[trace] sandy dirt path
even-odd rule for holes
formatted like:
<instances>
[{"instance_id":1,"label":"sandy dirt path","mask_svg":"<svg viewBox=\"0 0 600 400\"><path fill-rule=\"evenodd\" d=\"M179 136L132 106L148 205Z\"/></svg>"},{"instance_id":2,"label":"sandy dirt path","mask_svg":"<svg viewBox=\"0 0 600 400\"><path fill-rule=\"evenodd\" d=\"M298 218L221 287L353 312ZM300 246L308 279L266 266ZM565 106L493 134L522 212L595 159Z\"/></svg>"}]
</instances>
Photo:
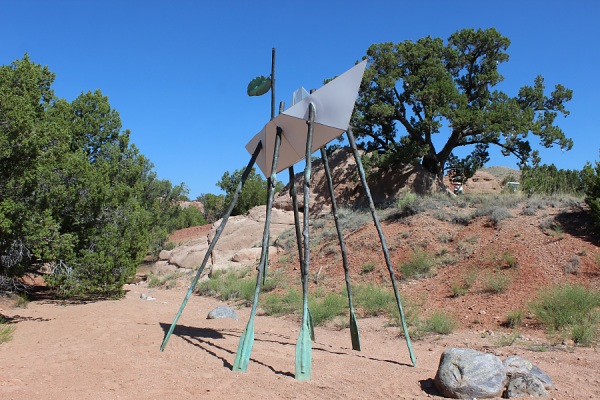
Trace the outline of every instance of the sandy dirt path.
<instances>
[{"instance_id":1,"label":"sandy dirt path","mask_svg":"<svg viewBox=\"0 0 600 400\"><path fill-rule=\"evenodd\" d=\"M441 353L448 347L468 347L494 352L502 358L516 354L527 358L544 370L554 379L557 389L551 392L551 398L600 398L600 353L591 348L564 349L553 348L545 352L533 351L525 345L496 347L476 332L465 332L413 342L418 365L412 368L404 339L398 337L398 329L386 327L384 319L359 319L363 352L351 351L349 332L317 327L311 381L300 383L294 379L294 348L300 325L291 318L256 317L256 340L247 373L233 373L231 369L240 336L247 321L249 309L238 309L239 319L206 320L207 313L222 302L196 296L191 298L165 351L159 352L160 344L185 294L185 288L151 291L142 285L127 285L127 296L120 300L71 305L45 301L31 302L26 309L2 308L0 312L15 321L17 328L11 341L0 345L0 399L218 399L223 398L288 399L301 398L342 399L389 398L412 399L437 397L432 381L435 375ZM142 293L155 297L152 301L139 298Z\"/></svg>"}]
</instances>

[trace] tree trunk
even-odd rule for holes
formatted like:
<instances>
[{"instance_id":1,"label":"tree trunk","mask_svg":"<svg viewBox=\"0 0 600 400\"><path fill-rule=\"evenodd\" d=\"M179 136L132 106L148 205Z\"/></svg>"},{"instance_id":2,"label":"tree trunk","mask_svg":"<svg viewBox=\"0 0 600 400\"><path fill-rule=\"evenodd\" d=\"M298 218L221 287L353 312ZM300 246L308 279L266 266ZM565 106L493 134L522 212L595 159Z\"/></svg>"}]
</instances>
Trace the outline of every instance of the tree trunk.
<instances>
[{"instance_id":1,"label":"tree trunk","mask_svg":"<svg viewBox=\"0 0 600 400\"><path fill-rule=\"evenodd\" d=\"M440 182L443 181L443 166L445 163L440 162L435 154L428 154L423 157L422 164L423 167L430 172L436 175Z\"/></svg>"}]
</instances>

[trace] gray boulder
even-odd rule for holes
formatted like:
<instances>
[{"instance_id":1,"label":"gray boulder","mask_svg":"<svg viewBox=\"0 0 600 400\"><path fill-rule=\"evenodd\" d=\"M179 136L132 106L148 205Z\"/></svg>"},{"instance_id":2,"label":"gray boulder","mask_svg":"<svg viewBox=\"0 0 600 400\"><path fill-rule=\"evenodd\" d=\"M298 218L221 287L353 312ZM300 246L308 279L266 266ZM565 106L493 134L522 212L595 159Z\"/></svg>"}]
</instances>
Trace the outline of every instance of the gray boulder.
<instances>
[{"instance_id":1,"label":"gray boulder","mask_svg":"<svg viewBox=\"0 0 600 400\"><path fill-rule=\"evenodd\" d=\"M518 356L513 356L506 359L503 363L504 370L509 381L514 377L521 375L529 375L533 376L543 383L544 389L549 390L553 389L553 383L550 377L546 373L526 359Z\"/></svg>"},{"instance_id":2,"label":"gray boulder","mask_svg":"<svg viewBox=\"0 0 600 400\"><path fill-rule=\"evenodd\" d=\"M493 355L479 352L471 349L461 348L452 348L443 352L435 379L435 384L438 389L445 397L463 399L500 397L503 393L506 376L500 359Z\"/></svg>"},{"instance_id":3,"label":"gray boulder","mask_svg":"<svg viewBox=\"0 0 600 400\"><path fill-rule=\"evenodd\" d=\"M512 376L503 397L507 398L524 397L522 396L531 397L547 397L548 393L544 386L544 383L536 377L532 375L519 375Z\"/></svg>"},{"instance_id":4,"label":"gray boulder","mask_svg":"<svg viewBox=\"0 0 600 400\"><path fill-rule=\"evenodd\" d=\"M214 309L207 314L207 319L208 319L231 318L235 320L239 319L238 318L237 314L233 308L226 306L219 306Z\"/></svg>"}]
</instances>

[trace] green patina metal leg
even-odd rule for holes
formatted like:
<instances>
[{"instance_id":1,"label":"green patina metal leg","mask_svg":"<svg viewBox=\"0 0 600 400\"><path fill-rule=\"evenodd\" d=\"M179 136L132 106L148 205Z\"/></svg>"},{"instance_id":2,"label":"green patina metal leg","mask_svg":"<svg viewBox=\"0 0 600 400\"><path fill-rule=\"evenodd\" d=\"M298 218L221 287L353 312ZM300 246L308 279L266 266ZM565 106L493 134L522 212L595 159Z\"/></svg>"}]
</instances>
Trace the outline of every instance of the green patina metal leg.
<instances>
[{"instance_id":1,"label":"green patina metal leg","mask_svg":"<svg viewBox=\"0 0 600 400\"><path fill-rule=\"evenodd\" d=\"M249 320L240 340L232 370L235 371L246 372L252 350L254 339L254 321L257 309L261 284L263 278L267 267L269 246L270 224L274 193L274 184L276 177L277 164L281 140L281 129L277 127L277 133L275 138L271 177L268 180L266 216L263 234L261 257L259 262L253 303Z\"/></svg>"},{"instance_id":2,"label":"green patina metal leg","mask_svg":"<svg viewBox=\"0 0 600 400\"><path fill-rule=\"evenodd\" d=\"M220 224L200 266L178 311L171 326L164 339L160 348L161 353L164 350L173 331L188 301L192 294L214 248L229 218L238 199L244 184L263 146L261 141L259 142L247 166L237 187L231 202Z\"/></svg>"},{"instance_id":3,"label":"green patina metal leg","mask_svg":"<svg viewBox=\"0 0 600 400\"><path fill-rule=\"evenodd\" d=\"M290 196L292 200L294 214L295 228L296 237L298 252L300 270L301 272L304 264L303 258L302 241L302 236L299 215L299 209L297 200L297 196L295 184L295 178L294 169L292 165L289 169L290 183ZM315 339L314 330L314 326L312 322L312 317L308 309L309 318L309 322L310 336L312 341L316 340Z\"/></svg>"},{"instance_id":4,"label":"green patina metal leg","mask_svg":"<svg viewBox=\"0 0 600 400\"><path fill-rule=\"evenodd\" d=\"M332 205L332 212L339 240L342 257L346 286L348 294L348 298L350 314L350 329L352 345L353 350L360 351L360 337L353 305L353 300L349 272L348 262L345 244L339 221L337 210L337 204L335 198L333 183L325 149L321 147L321 156L323 161L325 173L329 189Z\"/></svg>"},{"instance_id":5,"label":"green patina metal leg","mask_svg":"<svg viewBox=\"0 0 600 400\"><path fill-rule=\"evenodd\" d=\"M295 378L300 381L310 380L312 365L312 342L310 333L311 327L308 305L308 281L310 252L309 229L309 202L311 171L311 164L312 142L315 113L314 105L309 103L308 129L306 150L303 192L304 192L303 235L303 248L304 252L302 270L301 268L303 297L303 305L302 324L296 346Z\"/></svg>"},{"instance_id":6,"label":"green patina metal leg","mask_svg":"<svg viewBox=\"0 0 600 400\"><path fill-rule=\"evenodd\" d=\"M299 213L299 209L298 205L297 196L295 184L295 177L293 165L288 169L289 173L290 188L289 193L292 201L294 216L296 238L298 251L300 271L302 269L303 265L302 240L302 236L300 224Z\"/></svg>"},{"instance_id":7,"label":"green patina metal leg","mask_svg":"<svg viewBox=\"0 0 600 400\"><path fill-rule=\"evenodd\" d=\"M378 232L381 243L384 256L391 280L400 316L403 329L412 364L416 367L416 360L414 355L408 330L405 320L403 309L396 282L395 276L385 238L384 234L379 222L375 209L370 190L367 184L365 175L360 156L356 144L355 139L350 128L347 131L347 136L349 141L356 161L361 182L363 186L369 202L369 205L373 220Z\"/></svg>"}]
</instances>

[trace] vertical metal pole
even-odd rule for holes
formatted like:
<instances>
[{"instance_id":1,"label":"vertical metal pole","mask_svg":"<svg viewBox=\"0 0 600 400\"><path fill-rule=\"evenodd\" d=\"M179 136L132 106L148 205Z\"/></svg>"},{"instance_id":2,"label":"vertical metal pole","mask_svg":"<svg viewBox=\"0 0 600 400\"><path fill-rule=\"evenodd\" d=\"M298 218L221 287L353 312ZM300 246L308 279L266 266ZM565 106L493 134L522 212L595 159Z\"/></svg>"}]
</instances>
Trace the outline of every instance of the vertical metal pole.
<instances>
[{"instance_id":1,"label":"vertical metal pole","mask_svg":"<svg viewBox=\"0 0 600 400\"><path fill-rule=\"evenodd\" d=\"M271 79L271 120L275 118L275 103L276 99L275 94L275 61L276 49L272 47L272 58Z\"/></svg>"},{"instance_id":2,"label":"vertical metal pole","mask_svg":"<svg viewBox=\"0 0 600 400\"><path fill-rule=\"evenodd\" d=\"M365 175L361 160L350 126L347 131L347 136L349 141L356 161L360 179L369 202L369 206L373 219L375 225L379 235L385 260L391 280L400 316L404 334L413 366L416 367L416 360L414 355L408 330L406 323L402 305L398 290L392 265L384 234L379 222L375 209L370 190L367 184Z\"/></svg>"},{"instance_id":3,"label":"vertical metal pole","mask_svg":"<svg viewBox=\"0 0 600 400\"><path fill-rule=\"evenodd\" d=\"M251 158L251 159L243 173L240 181L237 187L231 202L220 224L200 266L178 311L170 328L165 337L161 346L160 351L162 352L166 346L171 335L193 291L220 236L231 214L241 192L243 186L263 146L262 142L259 142Z\"/></svg>"},{"instance_id":4,"label":"vertical metal pole","mask_svg":"<svg viewBox=\"0 0 600 400\"><path fill-rule=\"evenodd\" d=\"M348 294L348 298L350 314L350 329L352 345L353 350L360 351L360 338L356 318L354 311L352 293L346 249L337 211L337 206L331 174L325 149L321 148L320 150L331 199L332 207L332 212L338 236L341 251L346 287Z\"/></svg>"},{"instance_id":5,"label":"vertical metal pole","mask_svg":"<svg viewBox=\"0 0 600 400\"><path fill-rule=\"evenodd\" d=\"M295 181L295 175L293 165L288 168L289 174L290 187L289 194L292 200L293 209L294 215L295 228L296 238L300 268L301 271L303 267L302 235L300 226L299 211Z\"/></svg>"},{"instance_id":6,"label":"vertical metal pole","mask_svg":"<svg viewBox=\"0 0 600 400\"><path fill-rule=\"evenodd\" d=\"M272 53L271 78L271 85L270 89L271 93L271 112L270 119L273 120L275 116L275 59L276 49L272 47ZM267 257L264 264L263 285L266 281L267 272L268 266L268 252ZM267 180L267 185L274 185L274 181L270 181L272 180L269 176ZM270 195L268 191L267 196L267 203ZM267 210L267 213L270 213L270 210Z\"/></svg>"},{"instance_id":7,"label":"vertical metal pole","mask_svg":"<svg viewBox=\"0 0 600 400\"><path fill-rule=\"evenodd\" d=\"M256 314L262 279L264 275L268 258L269 244L269 235L272 205L273 207L274 188L273 181L275 183L278 158L281 141L281 128L277 127L277 131L275 139L271 175L269 179L265 224L263 236L261 256L258 268L254 297L250 317L246 327L241 337L232 370L235 371L246 372L252 350L254 339L254 319Z\"/></svg>"},{"instance_id":8,"label":"vertical metal pole","mask_svg":"<svg viewBox=\"0 0 600 400\"><path fill-rule=\"evenodd\" d=\"M312 102L309 106L308 127L305 162L304 181L303 189L304 194L303 233L303 243L304 247L303 266L301 270L302 277L303 305L302 323L300 332L296 346L296 359L295 378L300 381L310 380L312 365L312 346L310 320L308 306L308 280L310 257L309 222L309 201L311 178L311 165L312 143L315 114L315 108Z\"/></svg>"},{"instance_id":9,"label":"vertical metal pole","mask_svg":"<svg viewBox=\"0 0 600 400\"><path fill-rule=\"evenodd\" d=\"M297 193L295 183L295 174L293 165L288 168L289 176L289 183L290 185L289 194L292 201L292 204L294 216L296 240L298 252L300 270L302 270L303 265L302 242L302 236L300 224L299 214L299 210L297 198ZM280 104L279 114L283 113L284 109L284 104L282 101Z\"/></svg>"}]
</instances>

